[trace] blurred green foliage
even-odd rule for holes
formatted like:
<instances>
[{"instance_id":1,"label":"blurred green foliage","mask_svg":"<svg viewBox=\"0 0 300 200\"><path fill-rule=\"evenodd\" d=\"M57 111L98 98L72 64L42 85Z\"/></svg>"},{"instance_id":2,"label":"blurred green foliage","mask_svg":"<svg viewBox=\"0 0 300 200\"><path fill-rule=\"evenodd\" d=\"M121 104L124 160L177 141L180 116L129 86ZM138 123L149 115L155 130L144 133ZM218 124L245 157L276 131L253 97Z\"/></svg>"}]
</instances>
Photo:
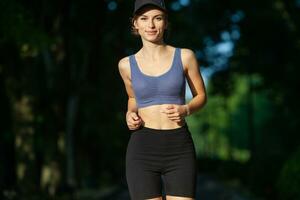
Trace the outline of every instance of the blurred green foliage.
<instances>
[{"instance_id":1,"label":"blurred green foliage","mask_svg":"<svg viewBox=\"0 0 300 200\"><path fill-rule=\"evenodd\" d=\"M280 172L280 175L277 182L277 186L280 193L282 199L291 200L295 200L300 198L300 194L299 190L300 184L300 149L298 149L295 153L291 155L287 161L284 164Z\"/></svg>"}]
</instances>

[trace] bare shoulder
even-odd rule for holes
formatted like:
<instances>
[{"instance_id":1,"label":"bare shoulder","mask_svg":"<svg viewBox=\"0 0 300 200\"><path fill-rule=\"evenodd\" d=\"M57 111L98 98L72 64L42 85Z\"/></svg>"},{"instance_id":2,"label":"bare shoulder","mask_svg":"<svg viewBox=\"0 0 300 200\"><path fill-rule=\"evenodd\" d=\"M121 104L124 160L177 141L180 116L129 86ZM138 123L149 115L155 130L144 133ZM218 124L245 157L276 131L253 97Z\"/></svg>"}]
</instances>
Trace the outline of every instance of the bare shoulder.
<instances>
[{"instance_id":1,"label":"bare shoulder","mask_svg":"<svg viewBox=\"0 0 300 200\"><path fill-rule=\"evenodd\" d=\"M127 76L130 74L130 68L129 57L127 57L129 56L125 57L119 60L118 67L120 73L122 77Z\"/></svg>"},{"instance_id":2,"label":"bare shoulder","mask_svg":"<svg viewBox=\"0 0 300 200\"><path fill-rule=\"evenodd\" d=\"M198 65L197 62L197 60L195 54L191 49L183 48L181 50L181 57L183 65L185 69L185 70L189 68L194 65Z\"/></svg>"},{"instance_id":3,"label":"bare shoulder","mask_svg":"<svg viewBox=\"0 0 300 200\"><path fill-rule=\"evenodd\" d=\"M195 58L195 54L191 49L183 48L181 50L181 55L183 60L195 59L196 57Z\"/></svg>"},{"instance_id":4,"label":"bare shoulder","mask_svg":"<svg viewBox=\"0 0 300 200\"><path fill-rule=\"evenodd\" d=\"M128 56L126 57L125 57L119 60L118 64L119 70L123 70L121 71L128 69L130 65L129 62L129 56Z\"/></svg>"}]
</instances>

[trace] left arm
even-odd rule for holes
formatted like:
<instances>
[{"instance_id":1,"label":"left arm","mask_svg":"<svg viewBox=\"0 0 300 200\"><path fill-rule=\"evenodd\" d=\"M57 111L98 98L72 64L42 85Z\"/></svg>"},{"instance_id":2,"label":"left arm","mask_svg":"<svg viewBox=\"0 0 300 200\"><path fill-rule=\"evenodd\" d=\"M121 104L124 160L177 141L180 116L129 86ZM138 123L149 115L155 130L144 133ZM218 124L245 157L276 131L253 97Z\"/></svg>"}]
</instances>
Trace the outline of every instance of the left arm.
<instances>
[{"instance_id":1,"label":"left arm","mask_svg":"<svg viewBox=\"0 0 300 200\"><path fill-rule=\"evenodd\" d=\"M184 105L177 105L171 104L166 107L162 112L166 113L169 119L176 122L182 122L186 116L187 116L201 109L205 104L207 100L205 88L203 80L201 74L200 75L199 65L196 58L195 54L191 50L187 49L182 49L181 54L182 61L186 77L193 96L192 100L186 104Z\"/></svg>"},{"instance_id":2,"label":"left arm","mask_svg":"<svg viewBox=\"0 0 300 200\"><path fill-rule=\"evenodd\" d=\"M201 109L205 104L207 100L207 98L204 83L202 77L200 73L199 66L195 55L194 52L188 49L182 49L182 61L184 68L187 80L193 96L193 99L188 103L186 105L190 112L189 114L191 114Z\"/></svg>"}]
</instances>

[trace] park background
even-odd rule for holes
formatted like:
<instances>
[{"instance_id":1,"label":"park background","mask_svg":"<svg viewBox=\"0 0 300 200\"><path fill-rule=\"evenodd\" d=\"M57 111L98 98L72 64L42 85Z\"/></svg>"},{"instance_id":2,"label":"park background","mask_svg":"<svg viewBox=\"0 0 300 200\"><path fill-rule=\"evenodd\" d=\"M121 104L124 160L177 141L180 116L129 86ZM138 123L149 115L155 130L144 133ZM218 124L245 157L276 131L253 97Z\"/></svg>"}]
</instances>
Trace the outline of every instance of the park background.
<instances>
[{"instance_id":1,"label":"park background","mask_svg":"<svg viewBox=\"0 0 300 200\"><path fill-rule=\"evenodd\" d=\"M51 199L63 200L74 199L112 199L129 200L125 176L125 158L126 148L130 133L126 126L125 117L127 97L117 66L120 58L135 53L141 45L140 40L130 34L130 19L133 9L133 1L125 0L50 0L0 0L0 183L0 199L34 199L38 200ZM300 44L300 0L253 0L249 1L227 0L166 0L170 24L166 41L172 45L193 50L196 54L205 83L209 100L204 108L187 119L197 151L198 177L197 199L214 200L258 199L263 200L300 200L300 108L299 104ZM191 97L187 91L187 101Z\"/></svg>"}]
</instances>

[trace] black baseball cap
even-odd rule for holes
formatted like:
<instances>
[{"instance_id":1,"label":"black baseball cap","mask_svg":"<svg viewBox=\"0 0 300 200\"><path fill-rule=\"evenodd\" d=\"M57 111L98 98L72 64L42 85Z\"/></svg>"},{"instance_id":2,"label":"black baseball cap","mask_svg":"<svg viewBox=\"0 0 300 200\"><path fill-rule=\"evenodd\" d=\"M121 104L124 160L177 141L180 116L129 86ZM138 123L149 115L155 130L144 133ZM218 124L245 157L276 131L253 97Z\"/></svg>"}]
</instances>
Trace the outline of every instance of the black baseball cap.
<instances>
[{"instance_id":1,"label":"black baseball cap","mask_svg":"<svg viewBox=\"0 0 300 200\"><path fill-rule=\"evenodd\" d=\"M135 0L135 4L134 11L135 14L138 10L147 5L153 5L164 11L167 11L165 5L164 0Z\"/></svg>"}]
</instances>

